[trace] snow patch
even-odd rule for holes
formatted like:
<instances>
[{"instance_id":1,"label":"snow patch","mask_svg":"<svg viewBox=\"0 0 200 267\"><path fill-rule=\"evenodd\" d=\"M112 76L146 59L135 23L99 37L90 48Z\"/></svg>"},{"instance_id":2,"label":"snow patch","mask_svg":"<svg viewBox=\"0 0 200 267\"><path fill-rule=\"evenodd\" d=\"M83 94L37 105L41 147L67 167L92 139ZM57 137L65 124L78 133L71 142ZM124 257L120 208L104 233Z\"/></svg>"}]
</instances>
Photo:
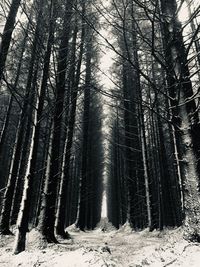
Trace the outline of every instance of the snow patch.
<instances>
[{"instance_id":1,"label":"snow patch","mask_svg":"<svg viewBox=\"0 0 200 267\"><path fill-rule=\"evenodd\" d=\"M183 228L170 229L166 228L161 232L157 231L149 232L148 229L138 232L133 232L127 223L121 229L110 232L102 232L101 227L94 231L80 232L73 232L76 228L72 226L67 229L72 237L73 241L65 241L59 244L48 244L46 248L38 248L38 239L40 236L37 230L33 230L28 234L27 241L28 245L26 251L17 255L12 255L12 249L14 236L1 236L0 253L0 266L3 267L53 267L103 267L107 266L112 267L168 267L200 267L200 244L196 243L190 243L183 239Z\"/></svg>"},{"instance_id":2,"label":"snow patch","mask_svg":"<svg viewBox=\"0 0 200 267\"><path fill-rule=\"evenodd\" d=\"M125 224L121 226L119 230L116 232L120 233L124 233L128 234L129 232L129 234L132 233L133 233L133 229L131 227L129 222L126 222Z\"/></svg>"},{"instance_id":3,"label":"snow patch","mask_svg":"<svg viewBox=\"0 0 200 267\"><path fill-rule=\"evenodd\" d=\"M112 223L108 221L108 218L104 217L105 218L101 218L101 220L98 224L96 228L96 230L99 229L104 232L109 232L116 231L116 229L112 224Z\"/></svg>"},{"instance_id":4,"label":"snow patch","mask_svg":"<svg viewBox=\"0 0 200 267\"><path fill-rule=\"evenodd\" d=\"M73 224L68 227L66 229L67 232L73 232L71 233L76 232L77 232L77 233L81 231L76 225L77 224Z\"/></svg>"}]
</instances>

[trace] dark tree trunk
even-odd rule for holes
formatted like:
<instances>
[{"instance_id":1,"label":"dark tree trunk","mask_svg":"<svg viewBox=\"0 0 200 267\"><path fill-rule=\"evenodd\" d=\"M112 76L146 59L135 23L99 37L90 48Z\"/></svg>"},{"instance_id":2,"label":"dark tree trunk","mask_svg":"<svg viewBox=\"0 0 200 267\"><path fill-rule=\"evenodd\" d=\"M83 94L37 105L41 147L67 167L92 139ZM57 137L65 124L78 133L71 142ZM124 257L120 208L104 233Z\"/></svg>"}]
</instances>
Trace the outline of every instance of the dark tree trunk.
<instances>
[{"instance_id":1,"label":"dark tree trunk","mask_svg":"<svg viewBox=\"0 0 200 267\"><path fill-rule=\"evenodd\" d=\"M47 177L47 183L45 195L46 200L46 204L43 213L44 218L43 219L42 233L48 242L57 242L55 237L54 230L56 216L56 203L59 180L61 172L61 168L60 159L61 157L60 152L62 129L64 105L66 78L66 73L68 54L68 46L71 28L72 9L73 1L74 0L70 0L66 2L65 18L64 19L62 32L61 43L59 49L56 83L56 98L55 109L53 119L53 135L51 155L51 161L50 168L49 177Z\"/></svg>"},{"instance_id":2,"label":"dark tree trunk","mask_svg":"<svg viewBox=\"0 0 200 267\"><path fill-rule=\"evenodd\" d=\"M5 159L5 153L6 146L5 148L7 138L9 133L9 128L11 121L11 114L14 107L15 99L15 98L12 91L11 94L8 108L4 123L4 126L1 133L0 144L0 174L1 178L0 180L5 183L6 183L6 178L5 167L3 163L4 161L6 165L9 168L10 159ZM22 46L19 58L19 62L17 66L17 71L14 83L12 87L11 86L11 91L12 89L16 90L17 88L21 72L22 65L24 54L26 47L27 40L30 24L31 23L28 23L26 28L25 35L22 41Z\"/></svg>"},{"instance_id":3,"label":"dark tree trunk","mask_svg":"<svg viewBox=\"0 0 200 267\"><path fill-rule=\"evenodd\" d=\"M30 146L32 129L33 123L33 117L36 99L35 100L36 91L36 87L38 75L38 65L37 63L35 70L34 76L33 78L30 99L30 104L28 109L27 112L28 115L26 128L22 149L20 162L18 168L18 173L16 182L15 191L13 198L13 202L11 215L11 219L10 221L11 225L15 224L16 222L20 206L23 190L25 173L26 171L26 166L30 163L28 162L29 156L29 150Z\"/></svg>"},{"instance_id":4,"label":"dark tree trunk","mask_svg":"<svg viewBox=\"0 0 200 267\"><path fill-rule=\"evenodd\" d=\"M72 90L71 103L71 107L69 115L69 120L68 131L67 135L65 152L64 165L64 170L62 174L62 178L61 182L59 198L58 203L58 209L57 220L56 233L64 238L66 235L64 228L65 228L66 212L65 213L67 203L66 198L69 176L70 178L70 167L71 151L73 143L74 130L76 113L77 99L78 89L80 77L82 59L83 55L84 41L85 35L85 31L84 20L82 23L82 34L81 39L80 52L77 67L76 75L75 76L76 50L76 42L78 30L75 26L73 44L72 60L71 65L72 63L71 76L71 86ZM84 16L85 11L83 6L82 16Z\"/></svg>"},{"instance_id":5,"label":"dark tree trunk","mask_svg":"<svg viewBox=\"0 0 200 267\"><path fill-rule=\"evenodd\" d=\"M17 14L21 1L22 0L13 0L11 4L10 8L6 22L1 39L0 48L0 82L1 82L3 75L4 70L7 56L11 41L12 34L14 29L15 21Z\"/></svg>"},{"instance_id":6,"label":"dark tree trunk","mask_svg":"<svg viewBox=\"0 0 200 267\"><path fill-rule=\"evenodd\" d=\"M21 153L24 142L24 137L26 129L27 120L31 115L29 114L30 110L31 100L31 88L32 86L35 62L37 54L36 51L37 51L40 28L41 14L38 14L37 26L36 27L34 39L31 52L31 56L29 68L25 94L24 101L20 117L17 133L16 139L16 143L11 164L7 187L4 196L3 205L1 214L0 227L0 231L3 233L9 233L10 216L12 205L14 192L19 171L22 153Z\"/></svg>"},{"instance_id":7,"label":"dark tree trunk","mask_svg":"<svg viewBox=\"0 0 200 267\"><path fill-rule=\"evenodd\" d=\"M89 128L90 108L90 103L91 71L91 57L92 59L91 50L91 41L89 37L86 41L86 72L84 88L84 101L83 122L83 129L82 156L81 177L80 199L79 216L77 224L77 227L83 230L86 228L87 222L88 200L88 186L87 182L88 160L88 145L89 131L88 133Z\"/></svg>"}]
</instances>

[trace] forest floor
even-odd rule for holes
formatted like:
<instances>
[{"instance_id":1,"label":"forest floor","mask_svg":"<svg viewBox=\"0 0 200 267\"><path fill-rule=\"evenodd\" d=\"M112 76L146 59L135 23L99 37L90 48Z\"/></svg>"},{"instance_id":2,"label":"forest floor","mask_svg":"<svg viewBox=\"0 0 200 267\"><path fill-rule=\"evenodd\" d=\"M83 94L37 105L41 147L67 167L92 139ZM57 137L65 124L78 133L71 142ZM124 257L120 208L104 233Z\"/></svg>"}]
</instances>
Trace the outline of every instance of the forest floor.
<instances>
[{"instance_id":1,"label":"forest floor","mask_svg":"<svg viewBox=\"0 0 200 267\"><path fill-rule=\"evenodd\" d=\"M26 251L17 255L13 255L12 252L14 237L1 237L0 244L0 267L63 267L107 267L139 267L143 266L162 267L168 266L173 267L177 266L186 267L200 267L200 244L194 243L189 243L182 238L182 228L178 228L173 230L166 229L162 232L154 231L150 233L146 230L139 232L132 232L128 226L124 226L119 230L110 229L104 233L100 228L94 231L88 232L81 232L72 227L68 229L73 239L58 244L50 245L43 247L38 247L37 233L34 229L28 234Z\"/></svg>"}]
</instances>

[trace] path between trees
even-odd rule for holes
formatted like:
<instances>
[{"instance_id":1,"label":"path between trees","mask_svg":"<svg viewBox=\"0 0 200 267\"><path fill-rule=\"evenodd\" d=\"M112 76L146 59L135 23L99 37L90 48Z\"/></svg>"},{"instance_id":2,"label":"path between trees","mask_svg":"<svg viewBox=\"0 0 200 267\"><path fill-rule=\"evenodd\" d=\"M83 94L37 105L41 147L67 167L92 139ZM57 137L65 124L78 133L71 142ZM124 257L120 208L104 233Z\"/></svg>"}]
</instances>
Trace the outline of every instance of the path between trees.
<instances>
[{"instance_id":1,"label":"path between trees","mask_svg":"<svg viewBox=\"0 0 200 267\"><path fill-rule=\"evenodd\" d=\"M117 231L115 230L104 232L100 229L89 232L81 232L72 227L68 229L73 239L57 245L49 245L46 247L38 247L37 232L34 230L29 233L27 251L23 252L16 256L12 255L13 237L2 237L0 247L0 266L3 267L63 267L91 267L89 266L102 267L108 266L111 267L139 267L143 266L162 267L168 266L195 267L199 267L200 257L200 245L195 243L189 243L182 239L182 229L170 230L165 230L161 233L155 231L150 233L146 230L139 232L132 232L128 226L126 226Z\"/></svg>"}]
</instances>

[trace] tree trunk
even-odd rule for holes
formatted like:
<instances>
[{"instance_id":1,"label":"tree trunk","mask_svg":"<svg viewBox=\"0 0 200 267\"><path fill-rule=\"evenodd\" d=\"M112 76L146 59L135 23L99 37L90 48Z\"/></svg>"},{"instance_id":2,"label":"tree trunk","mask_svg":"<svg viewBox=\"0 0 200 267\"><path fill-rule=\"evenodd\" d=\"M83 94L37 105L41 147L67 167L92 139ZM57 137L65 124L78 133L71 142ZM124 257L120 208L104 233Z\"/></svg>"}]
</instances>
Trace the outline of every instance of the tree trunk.
<instances>
[{"instance_id":1,"label":"tree trunk","mask_svg":"<svg viewBox=\"0 0 200 267\"><path fill-rule=\"evenodd\" d=\"M10 161L9 160L4 158L5 157L4 152L7 137L10 124L11 115L14 104L15 97L14 96L12 91L11 93L10 100L6 116L4 123L4 126L2 130L0 141L0 174L2 183L4 179L6 183L6 175L4 170L5 168L3 162L3 161L6 162L6 167L7 165L9 169L9 165ZM17 66L17 71L14 83L12 87L10 88L16 90L18 85L23 60L24 54L26 47L27 40L30 24L31 23L28 23L26 28L25 35L22 41L22 46L19 58L19 62Z\"/></svg>"},{"instance_id":2,"label":"tree trunk","mask_svg":"<svg viewBox=\"0 0 200 267\"><path fill-rule=\"evenodd\" d=\"M192 85L190 78L187 61L180 23L177 18L176 12L177 10L176 1L174 0L167 1L161 0L161 10L163 15L162 26L164 40L166 61L168 68L168 83L170 94L173 98L179 100L171 102L173 115L176 116L176 125L179 129L180 141L180 147L182 150L182 163L184 187L185 209L185 236L192 241L200 241L200 228L198 223L198 219L200 216L200 199L198 187L199 183L199 166L198 162L200 147L199 142L199 120L195 102L192 98L193 94Z\"/></svg>"},{"instance_id":3,"label":"tree trunk","mask_svg":"<svg viewBox=\"0 0 200 267\"><path fill-rule=\"evenodd\" d=\"M82 21L82 32L80 50L78 62L77 67L76 75L75 76L76 50L76 42L78 30L76 26L74 32L74 33L72 62L71 78L71 86L72 90L71 103L71 107L69 117L69 122L65 152L64 162L64 166L61 179L60 191L59 195L58 204L57 223L56 228L56 233L64 238L67 237L65 232L66 208L67 200L66 202L66 197L69 177L70 175L69 170L70 172L70 167L71 151L73 143L74 130L75 122L76 111L77 101L78 88L80 79L81 66L83 54L85 31L84 21ZM83 7L82 15L84 16L85 11Z\"/></svg>"},{"instance_id":4,"label":"tree trunk","mask_svg":"<svg viewBox=\"0 0 200 267\"><path fill-rule=\"evenodd\" d=\"M191 3L189 0L186 0L188 11L190 18L190 24L192 32L192 34L196 34L197 30L199 33L199 31L196 27L195 25L194 18L192 18ZM199 40L198 35L197 35L194 40L194 44L196 52L196 59L198 66L197 64L197 68L200 68L200 44ZM200 79L200 71L198 71L199 77Z\"/></svg>"},{"instance_id":5,"label":"tree trunk","mask_svg":"<svg viewBox=\"0 0 200 267\"><path fill-rule=\"evenodd\" d=\"M26 93L25 93L23 105L20 117L16 138L16 143L11 164L7 187L4 196L3 205L1 214L0 225L0 229L1 233L9 233L10 216L12 205L14 192L19 170L21 160L24 137L25 132L27 123L27 119L31 117L30 111L31 99L31 88L33 79L33 75L36 57L38 53L36 53L39 42L39 38L41 17L41 13L39 13L38 16L34 39L31 52L31 56L29 68L27 81L26 88Z\"/></svg>"},{"instance_id":6,"label":"tree trunk","mask_svg":"<svg viewBox=\"0 0 200 267\"><path fill-rule=\"evenodd\" d=\"M46 199L46 204L43 212L43 216L45 216L44 224L42 227L43 231L41 232L48 242L57 242L54 233L54 229L56 217L56 204L57 194L61 170L60 157L61 159L60 150L62 130L63 115L64 107L66 71L67 66L69 37L71 29L71 25L72 11L73 0L69 0L66 4L65 16L63 26L62 32L61 43L59 49L58 62L57 71L56 96L55 109L53 119L53 135L51 155L51 160L49 176L47 179L48 183L46 187L45 197Z\"/></svg>"},{"instance_id":7,"label":"tree trunk","mask_svg":"<svg viewBox=\"0 0 200 267\"><path fill-rule=\"evenodd\" d=\"M17 14L21 1L22 0L13 0L11 4L10 8L6 22L1 39L0 48L0 82L1 82L3 75L4 70L7 56L11 41L12 34L14 29L15 21Z\"/></svg>"},{"instance_id":8,"label":"tree trunk","mask_svg":"<svg viewBox=\"0 0 200 267\"><path fill-rule=\"evenodd\" d=\"M24 139L22 149L20 160L18 164L18 173L16 181L15 192L14 192L12 209L11 216L10 224L12 225L16 223L17 218L20 207L21 200L23 191L25 172L26 174L26 166L28 165L30 144L31 140L32 129L34 109L35 104L37 100L35 97L36 87L38 75L38 65L37 63L33 77L31 92L30 99L31 106L30 104L29 107L27 111L28 116L27 121L26 130L24 135Z\"/></svg>"},{"instance_id":9,"label":"tree trunk","mask_svg":"<svg viewBox=\"0 0 200 267\"><path fill-rule=\"evenodd\" d=\"M31 141L31 145L29 153L28 165L26 171L25 182L22 199L20 207L20 212L18 218L17 228L18 232L17 232L15 248L14 250L15 254L22 252L25 248L25 243L26 233L28 230L28 226L30 214L31 200L31 195L33 182L36 169L38 149L39 147L39 138L41 126L43 107L44 107L45 95L49 73L49 67L52 47L54 39L54 24L52 21L49 31L49 36L46 49L44 61L43 74L38 103L36 107L35 116L35 121L34 121L32 137Z\"/></svg>"},{"instance_id":10,"label":"tree trunk","mask_svg":"<svg viewBox=\"0 0 200 267\"><path fill-rule=\"evenodd\" d=\"M90 108L90 103L91 71L91 61L92 57L91 52L91 41L89 37L86 41L86 72L84 88L84 101L83 122L83 130L82 157L81 177L80 198L79 216L78 220L77 225L81 230L85 230L87 224L88 198L88 186L87 182L88 160L88 142L89 134L88 130L89 130Z\"/></svg>"},{"instance_id":11,"label":"tree trunk","mask_svg":"<svg viewBox=\"0 0 200 267\"><path fill-rule=\"evenodd\" d=\"M17 254L25 250L26 234L28 230L29 214L30 205L31 197L32 184L32 180L30 176L31 170L31 164L34 156L35 156L33 152L34 148L35 130L35 125L34 127L33 125L33 130L32 135L30 149L28 161L28 164L26 172L24 188L18 217L17 226L17 232L15 240L14 253L15 254ZM38 122L36 120L36 113L35 111L35 114L34 125Z\"/></svg>"}]
</instances>

